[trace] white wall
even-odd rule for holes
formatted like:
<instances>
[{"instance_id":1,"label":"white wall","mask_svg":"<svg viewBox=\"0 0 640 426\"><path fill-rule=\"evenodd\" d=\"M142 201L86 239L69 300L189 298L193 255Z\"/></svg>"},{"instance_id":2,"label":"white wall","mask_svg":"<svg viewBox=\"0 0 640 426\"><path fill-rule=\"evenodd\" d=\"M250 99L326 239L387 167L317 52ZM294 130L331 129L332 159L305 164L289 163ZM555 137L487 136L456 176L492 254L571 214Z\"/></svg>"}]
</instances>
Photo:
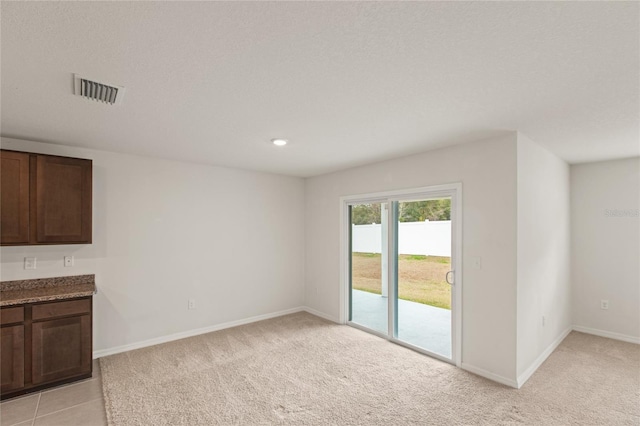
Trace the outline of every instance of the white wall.
<instances>
[{"instance_id":1,"label":"white wall","mask_svg":"<svg viewBox=\"0 0 640 426\"><path fill-rule=\"evenodd\" d=\"M306 186L306 302L308 306L338 320L339 315L340 275L340 197L344 196L457 182L463 182L463 315L462 358L463 364L515 382L516 374L516 133L502 137L456 146L307 179ZM482 269L473 269L469 261L474 256L482 257Z\"/></svg>"},{"instance_id":2,"label":"white wall","mask_svg":"<svg viewBox=\"0 0 640 426\"><path fill-rule=\"evenodd\" d=\"M572 270L573 300L573 322L577 329L640 343L640 219L637 212L640 207L640 157L622 160L576 165L571 167ZM609 300L609 310L601 310L600 305L602 299Z\"/></svg>"},{"instance_id":3,"label":"white wall","mask_svg":"<svg viewBox=\"0 0 640 426\"><path fill-rule=\"evenodd\" d=\"M555 344L571 329L570 245L570 212L569 167L565 162L519 133L517 149L518 179L517 189L518 212L517 259L517 370L521 385L550 352Z\"/></svg>"},{"instance_id":4,"label":"white wall","mask_svg":"<svg viewBox=\"0 0 640 426\"><path fill-rule=\"evenodd\" d=\"M304 302L304 183L302 179L193 164L2 138L2 148L93 159L93 206L94 224L92 245L1 247L1 280L8 280L95 273L99 292L94 299L94 350L104 350L153 338L302 306ZM22 263L24 256L37 256L38 270L24 271ZM62 260L65 255L75 255L75 267L64 269ZM187 298L196 298L197 310L187 310Z\"/></svg>"}]
</instances>

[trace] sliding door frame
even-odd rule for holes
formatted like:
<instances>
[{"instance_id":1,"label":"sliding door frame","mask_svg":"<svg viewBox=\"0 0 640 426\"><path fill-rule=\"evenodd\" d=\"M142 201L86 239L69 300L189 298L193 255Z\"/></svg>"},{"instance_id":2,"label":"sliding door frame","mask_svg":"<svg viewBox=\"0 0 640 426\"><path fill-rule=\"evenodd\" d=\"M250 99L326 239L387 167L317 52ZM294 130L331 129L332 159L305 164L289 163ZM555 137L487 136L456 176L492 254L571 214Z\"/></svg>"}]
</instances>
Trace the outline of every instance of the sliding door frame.
<instances>
[{"instance_id":1,"label":"sliding door frame","mask_svg":"<svg viewBox=\"0 0 640 426\"><path fill-rule=\"evenodd\" d=\"M462 182L440 185L374 193L345 196L340 198L340 312L339 317L340 323L350 325L438 359L460 366L462 359L462 319L463 315L462 294L463 285L462 250ZM388 273L388 297L395 302L389 304L388 317L388 334L383 334L359 325L350 321L351 263L350 259L351 245L351 234L350 206L355 204L376 203L388 203L389 212L387 216L389 233L388 248L390 254L394 254L397 240L395 233L397 228L393 222L396 218L392 211L392 202L432 199L441 197L451 197L453 219L451 248L453 257L452 268L454 272L454 284L452 288L452 358L449 359L397 339L397 330L392 329L397 326L395 307L397 304L395 279L396 275L397 259L393 261L389 258Z\"/></svg>"}]
</instances>

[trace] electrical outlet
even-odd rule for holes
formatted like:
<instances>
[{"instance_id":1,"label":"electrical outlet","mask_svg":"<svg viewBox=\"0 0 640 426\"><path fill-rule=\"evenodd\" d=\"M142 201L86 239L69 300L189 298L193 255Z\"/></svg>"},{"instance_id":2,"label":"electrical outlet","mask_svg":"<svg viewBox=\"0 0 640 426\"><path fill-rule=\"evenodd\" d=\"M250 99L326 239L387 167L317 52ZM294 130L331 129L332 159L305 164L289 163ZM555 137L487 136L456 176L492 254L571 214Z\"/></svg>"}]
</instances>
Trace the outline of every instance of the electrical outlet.
<instances>
[{"instance_id":1,"label":"electrical outlet","mask_svg":"<svg viewBox=\"0 0 640 426\"><path fill-rule=\"evenodd\" d=\"M67 267L72 267L74 264L74 257L72 256L65 256L64 259L64 266Z\"/></svg>"},{"instance_id":2,"label":"electrical outlet","mask_svg":"<svg viewBox=\"0 0 640 426\"><path fill-rule=\"evenodd\" d=\"M542 316L542 326L544 327L546 324L546 320L545 316Z\"/></svg>"},{"instance_id":3,"label":"electrical outlet","mask_svg":"<svg viewBox=\"0 0 640 426\"><path fill-rule=\"evenodd\" d=\"M604 310L608 310L609 308L609 302L610 301L602 299L604 300L601 300L601 309Z\"/></svg>"},{"instance_id":4,"label":"electrical outlet","mask_svg":"<svg viewBox=\"0 0 640 426\"><path fill-rule=\"evenodd\" d=\"M188 308L189 310L193 310L196 309L196 304L195 299L189 299L188 302Z\"/></svg>"},{"instance_id":5,"label":"electrical outlet","mask_svg":"<svg viewBox=\"0 0 640 426\"><path fill-rule=\"evenodd\" d=\"M34 257L25 257L24 260L24 268L25 270L30 269L36 269L36 260L38 260Z\"/></svg>"}]
</instances>

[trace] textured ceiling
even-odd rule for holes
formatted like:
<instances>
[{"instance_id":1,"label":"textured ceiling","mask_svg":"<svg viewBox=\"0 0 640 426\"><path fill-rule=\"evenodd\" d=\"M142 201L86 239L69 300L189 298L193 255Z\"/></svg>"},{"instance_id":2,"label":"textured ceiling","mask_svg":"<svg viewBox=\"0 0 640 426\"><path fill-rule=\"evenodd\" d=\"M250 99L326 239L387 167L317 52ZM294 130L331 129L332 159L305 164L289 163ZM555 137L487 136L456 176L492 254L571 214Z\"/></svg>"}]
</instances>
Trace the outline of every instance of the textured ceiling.
<instances>
[{"instance_id":1,"label":"textured ceiling","mask_svg":"<svg viewBox=\"0 0 640 426\"><path fill-rule=\"evenodd\" d=\"M520 131L571 163L639 155L639 2L258 2L1 2L1 131L4 136L303 176L310 176L515 130ZM108 106L73 96L72 72L127 87L122 106ZM276 136L290 139L292 144L280 150L267 142Z\"/></svg>"}]
</instances>

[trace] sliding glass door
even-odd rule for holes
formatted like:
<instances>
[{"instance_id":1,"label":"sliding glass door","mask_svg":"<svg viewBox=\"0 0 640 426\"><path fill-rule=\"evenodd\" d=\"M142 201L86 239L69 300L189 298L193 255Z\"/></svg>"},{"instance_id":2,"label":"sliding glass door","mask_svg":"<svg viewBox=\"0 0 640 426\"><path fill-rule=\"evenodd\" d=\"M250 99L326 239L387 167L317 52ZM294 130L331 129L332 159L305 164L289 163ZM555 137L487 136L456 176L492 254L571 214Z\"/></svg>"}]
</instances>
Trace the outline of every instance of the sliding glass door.
<instances>
[{"instance_id":1,"label":"sliding glass door","mask_svg":"<svg viewBox=\"0 0 640 426\"><path fill-rule=\"evenodd\" d=\"M394 280L397 290L394 298L397 328L395 337L399 340L450 359L452 343L451 334L451 285L447 281L451 268L451 222L450 215L451 197L445 197L426 200L395 202L394 224L396 241L394 259L396 263Z\"/></svg>"},{"instance_id":2,"label":"sliding glass door","mask_svg":"<svg viewBox=\"0 0 640 426\"><path fill-rule=\"evenodd\" d=\"M350 271L351 275L350 284L351 289L350 320L359 325L385 335L388 331L388 289L387 258L382 255L387 252L384 248L386 241L386 236L382 231L388 227L382 225L383 210L386 220L387 203L364 203L349 205L351 227L350 250Z\"/></svg>"},{"instance_id":3,"label":"sliding glass door","mask_svg":"<svg viewBox=\"0 0 640 426\"><path fill-rule=\"evenodd\" d=\"M373 200L346 199L344 204L349 226L347 234L348 255L348 314L347 323L425 353L450 362L458 363L459 313L460 288L461 280L455 273L458 257L456 244L460 190L459 185L431 190L422 190L415 193L390 194Z\"/></svg>"}]
</instances>

